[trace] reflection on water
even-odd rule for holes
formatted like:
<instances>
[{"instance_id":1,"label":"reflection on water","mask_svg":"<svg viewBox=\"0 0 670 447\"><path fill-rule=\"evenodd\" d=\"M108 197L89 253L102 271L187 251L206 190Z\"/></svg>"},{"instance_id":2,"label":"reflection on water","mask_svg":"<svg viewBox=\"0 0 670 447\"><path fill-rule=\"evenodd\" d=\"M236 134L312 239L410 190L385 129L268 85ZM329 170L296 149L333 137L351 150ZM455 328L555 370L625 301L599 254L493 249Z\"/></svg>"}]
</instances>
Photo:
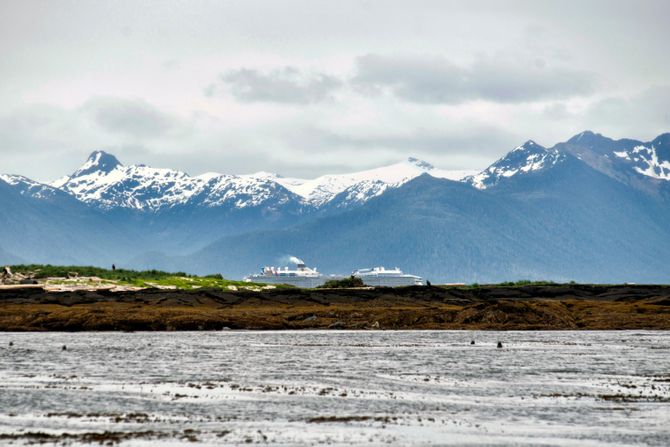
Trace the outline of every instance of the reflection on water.
<instances>
[{"instance_id":1,"label":"reflection on water","mask_svg":"<svg viewBox=\"0 0 670 447\"><path fill-rule=\"evenodd\" d=\"M493 445L667 445L670 434L670 333L637 331L615 332L473 332L469 331L373 332L240 332L174 333L0 333L0 443L88 444L117 443L124 445L220 444L227 443L322 444L459 445L466 443Z\"/></svg>"}]
</instances>

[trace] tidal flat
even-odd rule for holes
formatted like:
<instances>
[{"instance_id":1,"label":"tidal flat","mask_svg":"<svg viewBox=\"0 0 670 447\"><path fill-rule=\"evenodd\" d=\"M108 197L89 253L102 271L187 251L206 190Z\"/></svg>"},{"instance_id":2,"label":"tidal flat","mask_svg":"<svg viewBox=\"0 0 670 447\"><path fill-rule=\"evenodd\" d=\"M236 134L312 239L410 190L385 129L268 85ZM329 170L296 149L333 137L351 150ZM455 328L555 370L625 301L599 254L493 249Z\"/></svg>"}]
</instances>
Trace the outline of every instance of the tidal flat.
<instances>
[{"instance_id":1,"label":"tidal flat","mask_svg":"<svg viewBox=\"0 0 670 447\"><path fill-rule=\"evenodd\" d=\"M670 438L670 331L320 331L276 331L0 333L0 445L209 445L236 444L311 445L558 445L562 446L645 445L665 446Z\"/></svg>"}]
</instances>

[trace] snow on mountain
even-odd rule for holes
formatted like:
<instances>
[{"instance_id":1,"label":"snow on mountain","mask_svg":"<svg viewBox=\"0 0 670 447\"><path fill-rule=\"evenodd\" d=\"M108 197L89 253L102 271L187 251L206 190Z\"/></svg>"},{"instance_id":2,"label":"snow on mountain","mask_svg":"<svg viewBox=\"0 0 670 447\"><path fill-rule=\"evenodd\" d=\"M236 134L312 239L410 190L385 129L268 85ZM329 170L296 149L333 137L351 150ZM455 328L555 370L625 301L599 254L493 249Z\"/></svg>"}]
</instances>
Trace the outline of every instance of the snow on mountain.
<instances>
[{"instance_id":1,"label":"snow on mountain","mask_svg":"<svg viewBox=\"0 0 670 447\"><path fill-rule=\"evenodd\" d=\"M195 178L199 180L207 179L197 196L188 201L195 205L203 205L207 207L217 207L231 204L236 208L255 207L270 203L274 206L286 204L292 200L299 201L300 199L282 186L271 179L261 177L224 175L220 174L216 175L210 173L206 177L199 176Z\"/></svg>"},{"instance_id":2,"label":"snow on mountain","mask_svg":"<svg viewBox=\"0 0 670 447\"><path fill-rule=\"evenodd\" d=\"M58 187L70 193L80 200L107 210L119 207L147 211L157 211L181 205L191 204L212 207L222 206L226 204L239 208L258 206L278 195L283 202L289 200L286 191L282 192L274 182L247 177L209 173L194 177L180 171L162 168L154 168L143 165L124 166L114 156L101 151L95 151L81 167L70 176L53 182L52 186Z\"/></svg>"},{"instance_id":3,"label":"snow on mountain","mask_svg":"<svg viewBox=\"0 0 670 447\"><path fill-rule=\"evenodd\" d=\"M371 198L382 194L386 189L400 186L408 181L425 173L435 177L459 180L469 175L471 171L454 171L435 169L430 163L411 157L402 162L378 168L346 174L331 174L308 180L289 178L275 177L275 181L281 184L287 189L302 197L308 202L316 206L321 206L327 203L342 193L346 192L350 203L362 203Z\"/></svg>"},{"instance_id":4,"label":"snow on mountain","mask_svg":"<svg viewBox=\"0 0 670 447\"><path fill-rule=\"evenodd\" d=\"M123 166L113 155L100 151L94 151L86 162L70 176L53 182L52 186L58 187L70 193L80 200L104 209L111 209L116 207L149 210L157 210L163 207L185 202L195 191L196 186L190 177L185 173L168 169L161 169L151 168L143 165Z\"/></svg>"},{"instance_id":5,"label":"snow on mountain","mask_svg":"<svg viewBox=\"0 0 670 447\"><path fill-rule=\"evenodd\" d=\"M18 175L0 174L0 180L18 189L18 190L22 195L26 195L38 199L46 200L53 198L59 191L58 189L32 180L26 177Z\"/></svg>"},{"instance_id":6,"label":"snow on mountain","mask_svg":"<svg viewBox=\"0 0 670 447\"><path fill-rule=\"evenodd\" d=\"M585 131L563 143L559 143L556 147L577 157L604 174L637 188L645 189L650 186L649 178L653 181L670 181L670 133L662 134L649 143L630 139L623 139L615 140L590 131Z\"/></svg>"},{"instance_id":7,"label":"snow on mountain","mask_svg":"<svg viewBox=\"0 0 670 447\"><path fill-rule=\"evenodd\" d=\"M424 161L411 157L401 162L377 168L352 173L324 175L314 179L286 178L273 173L261 172L245 175L231 175L209 172L193 177L181 171L140 165L124 166L112 155L102 151L94 151L85 163L72 174L45 185L20 176L2 175L0 179L35 197L44 198L54 194L54 188L67 192L81 201L106 210L121 208L155 212L177 206L232 207L240 209L251 207L275 207L293 202L298 206L321 208L327 205L339 208L360 205L392 188L396 188L423 174L435 177L466 182L478 189L486 189L498 184L501 180L550 168L570 154L575 156L596 169L622 181L635 177L645 184L645 178L670 181L670 134L664 134L648 143L625 139L613 140L589 131L585 131L549 149L530 140L514 149L481 172L441 170Z\"/></svg>"},{"instance_id":8,"label":"snow on mountain","mask_svg":"<svg viewBox=\"0 0 670 447\"><path fill-rule=\"evenodd\" d=\"M452 171L436 169L428 163L411 157L402 162L378 168L348 174L326 175L313 179L286 178L273 173L261 172L245 175L229 175L209 172L193 177L181 171L153 168L142 165L124 166L113 155L100 151L94 151L82 166L71 175L55 181L51 185L66 191L83 201L107 210L119 207L148 211L157 211L180 205L189 205L211 207L231 206L238 208L285 205L292 200L309 206L321 207L338 197L338 207L361 204L373 197L380 195L389 188L398 187L417 176L427 173L435 177L459 180L473 173L469 171Z\"/></svg>"},{"instance_id":9,"label":"snow on mountain","mask_svg":"<svg viewBox=\"0 0 670 447\"><path fill-rule=\"evenodd\" d=\"M656 179L670 181L670 160L668 147L657 147L653 142L646 144L639 144L629 150L613 151L614 156L629 163L634 171L642 175Z\"/></svg>"},{"instance_id":10,"label":"snow on mountain","mask_svg":"<svg viewBox=\"0 0 670 447\"><path fill-rule=\"evenodd\" d=\"M464 179L478 189L486 189L499 183L502 179L538 171L549 168L553 166L566 156L556 149L548 149L538 144L531 140L528 141L522 145L517 147L483 171Z\"/></svg>"}]
</instances>

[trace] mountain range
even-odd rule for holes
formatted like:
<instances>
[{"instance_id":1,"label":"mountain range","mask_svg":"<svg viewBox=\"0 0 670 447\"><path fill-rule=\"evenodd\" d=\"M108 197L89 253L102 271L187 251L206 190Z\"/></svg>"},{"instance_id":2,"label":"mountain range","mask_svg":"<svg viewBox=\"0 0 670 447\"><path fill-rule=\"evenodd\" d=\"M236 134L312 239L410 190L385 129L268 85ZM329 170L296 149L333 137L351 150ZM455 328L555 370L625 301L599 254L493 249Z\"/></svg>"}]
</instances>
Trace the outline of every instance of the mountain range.
<instances>
[{"instance_id":1,"label":"mountain range","mask_svg":"<svg viewBox=\"0 0 670 447\"><path fill-rule=\"evenodd\" d=\"M208 173L193 177L181 171L137 165L125 166L111 154L97 150L72 174L47 184L16 175L0 175L0 221L4 236L0 241L0 263L28 262L106 265L115 264L138 268L157 268L240 277L253 272L263 265L277 265L290 255L297 255L328 273L346 273L357 267L380 265L397 266L435 282L486 282L523 279L601 282L668 282L670 253L670 132L646 142L629 139L614 140L587 130L548 149L531 140L515 148L481 172L440 170L414 157L392 165L350 174L326 175L309 181L265 172L243 175Z\"/></svg>"}]
</instances>

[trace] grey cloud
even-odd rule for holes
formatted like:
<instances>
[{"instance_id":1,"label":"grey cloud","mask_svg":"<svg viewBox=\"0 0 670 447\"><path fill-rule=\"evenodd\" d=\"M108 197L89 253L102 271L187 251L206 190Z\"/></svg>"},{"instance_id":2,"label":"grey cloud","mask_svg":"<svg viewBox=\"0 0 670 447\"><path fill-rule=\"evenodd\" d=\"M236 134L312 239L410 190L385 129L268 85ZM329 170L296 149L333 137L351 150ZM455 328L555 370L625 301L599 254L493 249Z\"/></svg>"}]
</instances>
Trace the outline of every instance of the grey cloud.
<instances>
[{"instance_id":1,"label":"grey cloud","mask_svg":"<svg viewBox=\"0 0 670 447\"><path fill-rule=\"evenodd\" d=\"M505 144L505 142L516 141L515 136L493 127L484 126L473 129L467 129L456 132L438 132L426 129L416 129L407 134L397 135L390 134L378 136L356 136L340 134L323 130L314 130L312 137L328 146L343 146L365 148L379 148L390 149L403 154L417 151L426 154L440 154L475 151L484 155L497 154Z\"/></svg>"},{"instance_id":2,"label":"grey cloud","mask_svg":"<svg viewBox=\"0 0 670 447\"><path fill-rule=\"evenodd\" d=\"M97 125L109 132L138 138L157 137L162 136L177 128L179 124L177 119L160 111L147 102L137 99L129 99L106 97L98 97L87 101L81 109L91 116Z\"/></svg>"},{"instance_id":3,"label":"grey cloud","mask_svg":"<svg viewBox=\"0 0 670 447\"><path fill-rule=\"evenodd\" d=\"M216 84L212 83L204 88L203 90L203 94L207 97L212 97L215 95L217 86Z\"/></svg>"},{"instance_id":4,"label":"grey cloud","mask_svg":"<svg viewBox=\"0 0 670 447\"><path fill-rule=\"evenodd\" d=\"M61 150L67 148L72 136L72 129L77 126L77 118L67 110L58 107L38 104L22 107L0 117L0 153L6 161L10 155L30 153L38 153L48 148L52 150Z\"/></svg>"},{"instance_id":5,"label":"grey cloud","mask_svg":"<svg viewBox=\"0 0 670 447\"><path fill-rule=\"evenodd\" d=\"M117 154L124 160L137 162L152 161L143 159L142 154L151 155L148 151L152 147L142 145L149 142L161 149L181 141L183 137L190 137L191 123L161 112L148 103L142 101L108 97L103 99L99 97L86 101L83 105L73 108L68 108L38 104L29 105L0 114L0 158L2 162L0 173L17 173L33 177L37 180L50 181L59 176L71 172L94 149L104 149Z\"/></svg>"},{"instance_id":6,"label":"grey cloud","mask_svg":"<svg viewBox=\"0 0 670 447\"><path fill-rule=\"evenodd\" d=\"M610 97L595 103L582 114L575 117L584 127L594 128L606 134L633 138L650 139L661 133L670 131L670 85L659 85L647 89L636 95L628 97Z\"/></svg>"},{"instance_id":7,"label":"grey cloud","mask_svg":"<svg viewBox=\"0 0 670 447\"><path fill-rule=\"evenodd\" d=\"M221 80L237 99L244 102L269 102L284 103L307 104L320 102L329 99L334 91L341 87L342 82L335 77L326 74L305 72L293 67L285 67L267 72L246 68L230 71L221 76ZM208 86L205 91L205 95L210 96L214 93L213 86Z\"/></svg>"},{"instance_id":8,"label":"grey cloud","mask_svg":"<svg viewBox=\"0 0 670 447\"><path fill-rule=\"evenodd\" d=\"M543 107L542 112L543 117L551 119L564 119L570 117L571 115L567 108L565 103L560 102L558 103L553 103Z\"/></svg>"},{"instance_id":9,"label":"grey cloud","mask_svg":"<svg viewBox=\"0 0 670 447\"><path fill-rule=\"evenodd\" d=\"M351 82L361 90L368 93L381 93L387 91L409 102L432 104L456 104L474 100L486 100L504 103L528 102L551 99L557 99L589 94L594 91L595 79L593 74L587 72L556 67L552 68L542 58L529 61L509 60L502 57L480 57L470 66L460 66L443 57L404 56L396 57L369 54L356 58L356 74Z\"/></svg>"},{"instance_id":10,"label":"grey cloud","mask_svg":"<svg viewBox=\"0 0 670 447\"><path fill-rule=\"evenodd\" d=\"M438 166L458 169L477 167L485 167L507 150L528 139L529 135L516 135L498 127L482 124L474 124L470 126L446 126L442 130L418 128L402 133L391 132L375 135L357 135L315 127L304 127L284 136L294 150L301 148L306 153L332 153L355 154L355 161L359 166L370 167L380 166L380 154L388 162L394 162L405 158L410 155L422 158Z\"/></svg>"}]
</instances>

